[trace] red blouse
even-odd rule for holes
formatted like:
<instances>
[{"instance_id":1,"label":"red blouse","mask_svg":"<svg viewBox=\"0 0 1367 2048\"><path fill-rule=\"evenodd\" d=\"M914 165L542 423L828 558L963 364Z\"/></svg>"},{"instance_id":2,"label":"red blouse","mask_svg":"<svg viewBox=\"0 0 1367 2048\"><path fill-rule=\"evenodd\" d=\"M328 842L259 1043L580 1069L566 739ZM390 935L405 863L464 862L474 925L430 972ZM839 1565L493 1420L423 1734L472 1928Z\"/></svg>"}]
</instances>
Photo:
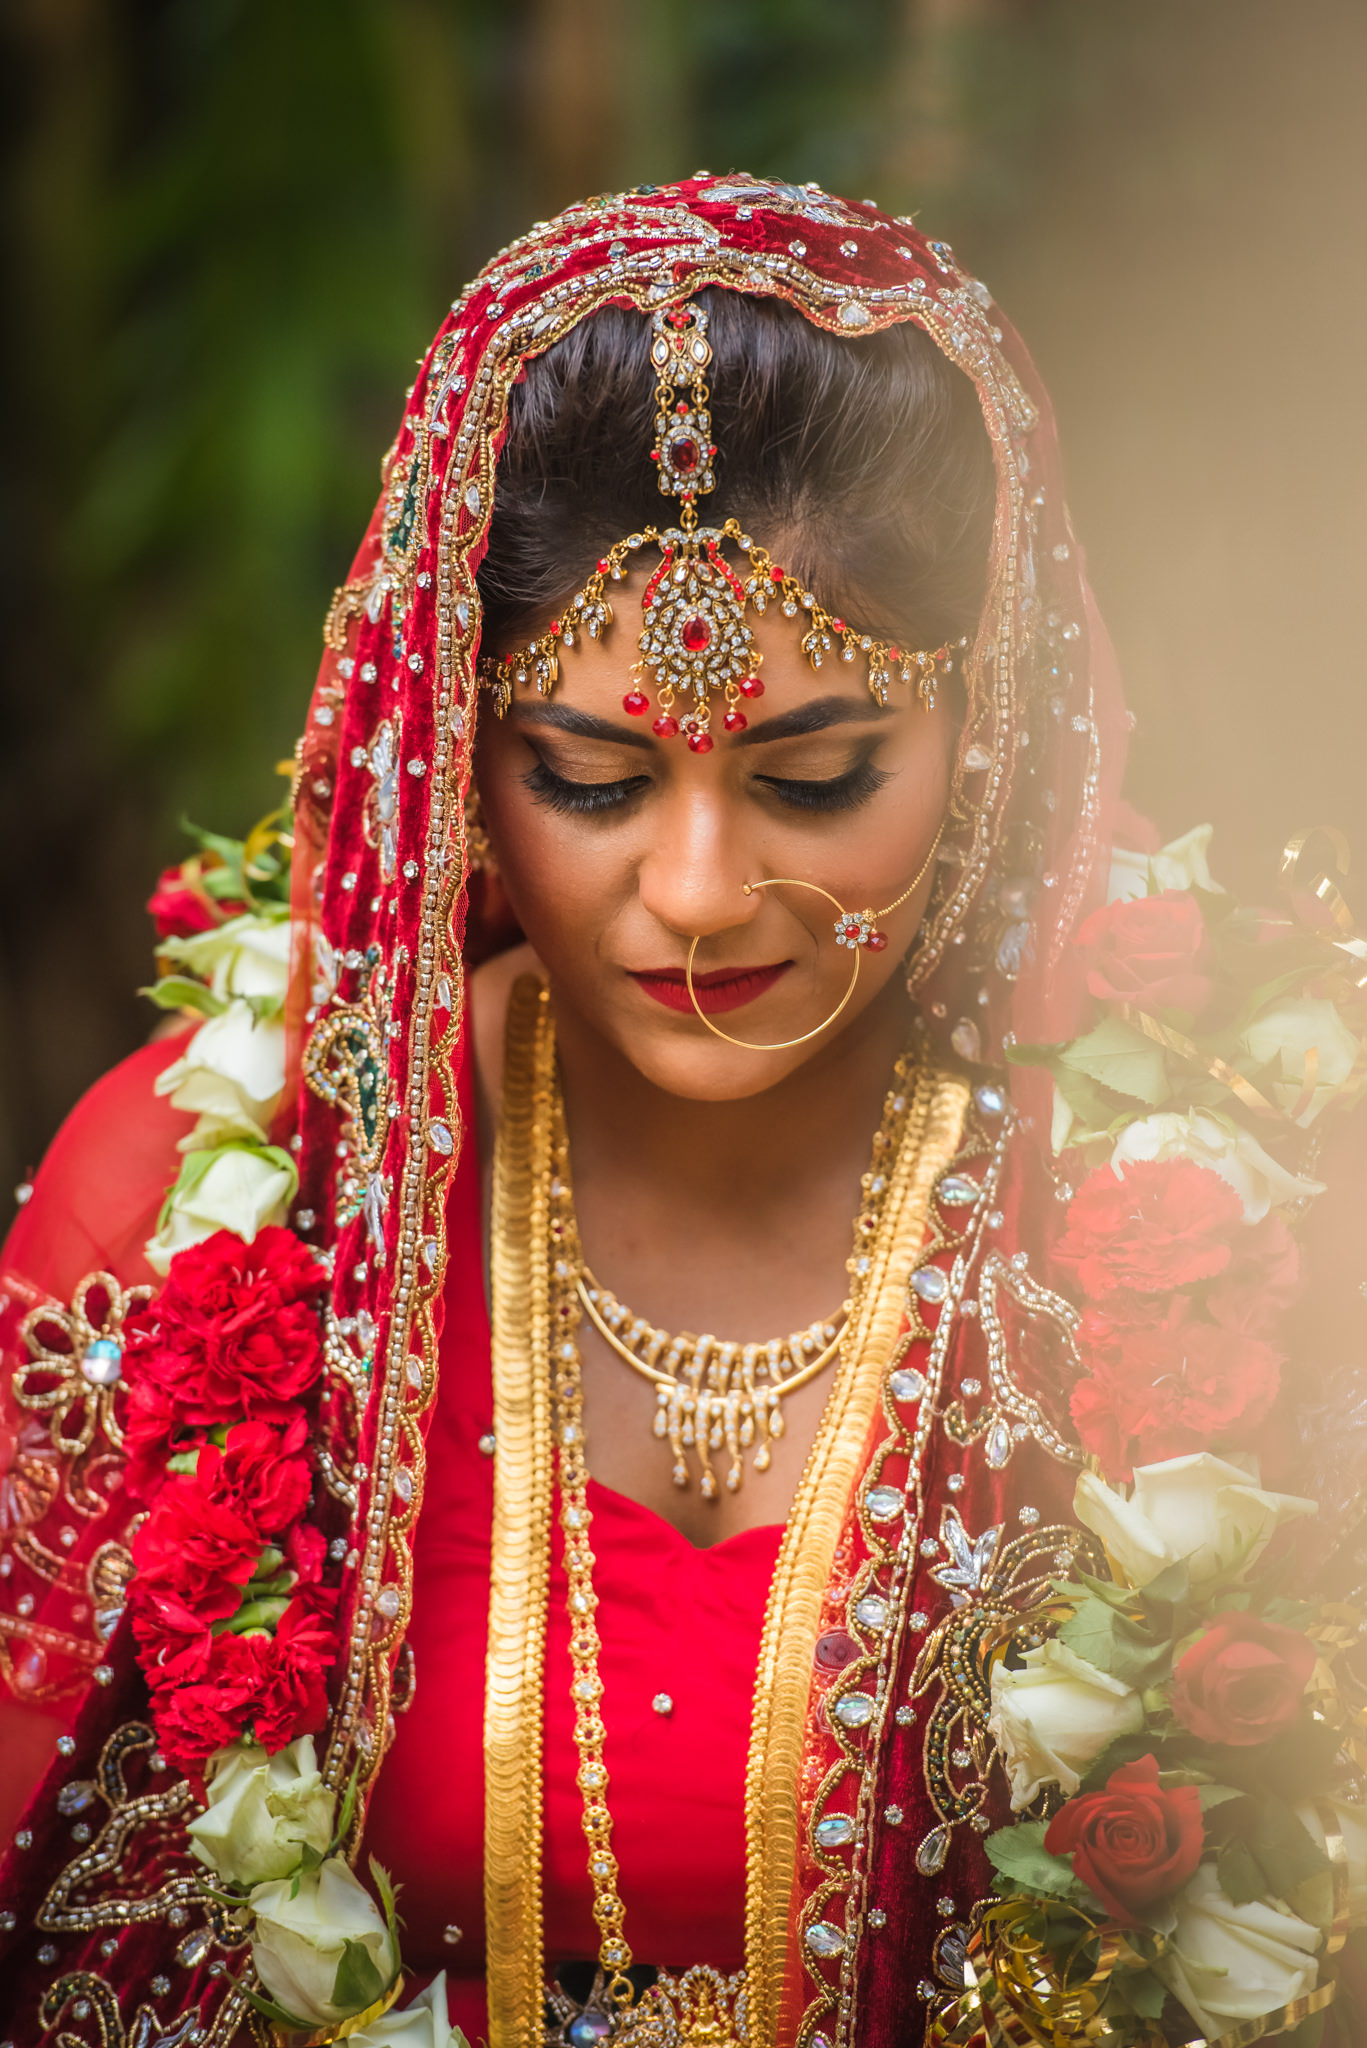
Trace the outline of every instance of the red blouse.
<instances>
[{"instance_id":1,"label":"red blouse","mask_svg":"<svg viewBox=\"0 0 1367 2048\"><path fill-rule=\"evenodd\" d=\"M705 1962L730 1972L742 1965L745 1891L744 1783L755 1669L765 1606L782 1531L767 1525L699 1550L653 1512L591 1481L609 1794L628 1940L638 1961L673 1968ZM451 1245L437 1406L429 1437L426 1496L416 1535L414 1612L409 1635L417 1686L373 1795L365 1845L402 1885L405 1960L415 1976L447 1969L452 2019L474 2043L487 2031L484 1996L482 1729L492 1508L492 1459L478 1448L491 1423L490 1340L482 1271L479 1161L468 1143L447 1209ZM565 1576L557 1523L551 1560L544 1771L544 1934L547 1965L597 1955L574 1744Z\"/></svg>"}]
</instances>

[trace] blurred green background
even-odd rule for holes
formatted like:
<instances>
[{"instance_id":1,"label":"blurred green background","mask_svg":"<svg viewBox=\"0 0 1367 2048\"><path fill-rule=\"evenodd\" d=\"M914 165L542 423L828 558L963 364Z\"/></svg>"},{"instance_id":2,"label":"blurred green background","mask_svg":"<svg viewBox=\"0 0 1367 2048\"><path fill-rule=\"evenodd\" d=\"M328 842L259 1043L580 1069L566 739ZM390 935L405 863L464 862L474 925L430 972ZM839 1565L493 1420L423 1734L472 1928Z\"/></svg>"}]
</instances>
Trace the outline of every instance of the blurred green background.
<instances>
[{"instance_id":1,"label":"blurred green background","mask_svg":"<svg viewBox=\"0 0 1367 2048\"><path fill-rule=\"evenodd\" d=\"M1367 176L1367 10L1360 0L499 0L10 0L0 20L9 316L3 325L7 618L0 817L0 1187L21 1178L80 1089L146 1035L150 928L140 908L161 864L180 855L179 815L239 831L278 799L273 764L291 749L316 664L322 616L365 522L411 368L462 281L512 235L576 197L708 169L746 168L875 198L951 239L1024 331L1056 396L1077 519L1138 715L1131 794L1172 830L1213 817L1227 880L1265 888L1285 832L1304 822L1359 823L1367 734L1358 607L1367 526L1363 223Z\"/></svg>"}]
</instances>

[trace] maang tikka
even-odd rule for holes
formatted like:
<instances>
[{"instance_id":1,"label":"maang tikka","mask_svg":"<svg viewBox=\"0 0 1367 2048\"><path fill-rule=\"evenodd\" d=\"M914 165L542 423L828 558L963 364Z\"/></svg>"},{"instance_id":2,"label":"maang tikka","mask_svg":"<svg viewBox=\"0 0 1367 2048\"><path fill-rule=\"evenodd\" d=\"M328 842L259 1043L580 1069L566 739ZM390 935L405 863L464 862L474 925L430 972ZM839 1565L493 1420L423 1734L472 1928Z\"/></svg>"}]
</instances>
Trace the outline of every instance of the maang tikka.
<instances>
[{"instance_id":1,"label":"maang tikka","mask_svg":"<svg viewBox=\"0 0 1367 2048\"><path fill-rule=\"evenodd\" d=\"M696 500L714 490L717 446L713 443L706 372L713 358L705 308L690 302L659 309L653 316L650 355L657 377L656 437L652 454L661 494L680 501L679 526L662 530L650 525L620 540L597 562L594 574L540 637L508 656L482 655L478 670L502 717L517 685L532 682L546 696L558 680L560 655L583 633L597 640L614 621L606 585L625 579L634 553L655 546L662 557L646 584L633 686L622 699L627 713L642 717L652 708L643 686L649 673L658 689L653 731L662 739L684 734L691 751L705 754L715 745L710 727L713 698L724 699L723 729L739 733L748 723L742 704L765 691L748 615L776 606L789 618L804 616L801 646L815 670L829 655L848 663L864 657L870 691L879 706L886 704L893 674L916 686L926 709L934 705L937 669L950 666L950 647L913 652L857 631L827 609L730 518L718 527L699 527ZM749 574L737 573L722 551L729 542L749 559Z\"/></svg>"}]
</instances>

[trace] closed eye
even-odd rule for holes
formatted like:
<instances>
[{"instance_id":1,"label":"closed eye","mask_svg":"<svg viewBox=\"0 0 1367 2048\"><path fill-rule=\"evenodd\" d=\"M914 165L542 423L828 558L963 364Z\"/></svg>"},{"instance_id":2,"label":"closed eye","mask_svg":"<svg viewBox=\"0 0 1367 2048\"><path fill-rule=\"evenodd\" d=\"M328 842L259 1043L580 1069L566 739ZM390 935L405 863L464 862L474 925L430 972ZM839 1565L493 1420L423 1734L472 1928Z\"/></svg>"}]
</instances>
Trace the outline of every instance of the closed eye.
<instances>
[{"instance_id":1,"label":"closed eye","mask_svg":"<svg viewBox=\"0 0 1367 2048\"><path fill-rule=\"evenodd\" d=\"M523 779L534 800L560 815L584 816L621 808L650 783L650 776L641 775L604 782L579 782L563 777L551 769L543 759L539 759Z\"/></svg>"},{"instance_id":2,"label":"closed eye","mask_svg":"<svg viewBox=\"0 0 1367 2048\"><path fill-rule=\"evenodd\" d=\"M865 757L844 774L837 777L820 779L789 779L762 775L755 778L779 800L790 808L821 812L851 811L871 799L890 777L890 771L878 769Z\"/></svg>"}]
</instances>

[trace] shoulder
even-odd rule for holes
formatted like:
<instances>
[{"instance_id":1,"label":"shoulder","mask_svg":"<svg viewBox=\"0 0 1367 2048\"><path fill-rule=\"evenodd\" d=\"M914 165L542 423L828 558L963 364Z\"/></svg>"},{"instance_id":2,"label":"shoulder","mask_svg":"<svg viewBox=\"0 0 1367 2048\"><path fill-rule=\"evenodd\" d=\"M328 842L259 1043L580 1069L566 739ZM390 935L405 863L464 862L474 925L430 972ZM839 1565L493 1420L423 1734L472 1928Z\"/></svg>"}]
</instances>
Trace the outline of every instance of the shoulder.
<instances>
[{"instance_id":1,"label":"shoulder","mask_svg":"<svg viewBox=\"0 0 1367 2048\"><path fill-rule=\"evenodd\" d=\"M516 982L526 974L545 974L532 947L524 942L483 963L469 978L469 1020L475 1072L477 1100L482 1139L491 1139L497 1128L504 1064L505 1028L509 997ZM481 1147L488 1157L488 1143Z\"/></svg>"}]
</instances>

